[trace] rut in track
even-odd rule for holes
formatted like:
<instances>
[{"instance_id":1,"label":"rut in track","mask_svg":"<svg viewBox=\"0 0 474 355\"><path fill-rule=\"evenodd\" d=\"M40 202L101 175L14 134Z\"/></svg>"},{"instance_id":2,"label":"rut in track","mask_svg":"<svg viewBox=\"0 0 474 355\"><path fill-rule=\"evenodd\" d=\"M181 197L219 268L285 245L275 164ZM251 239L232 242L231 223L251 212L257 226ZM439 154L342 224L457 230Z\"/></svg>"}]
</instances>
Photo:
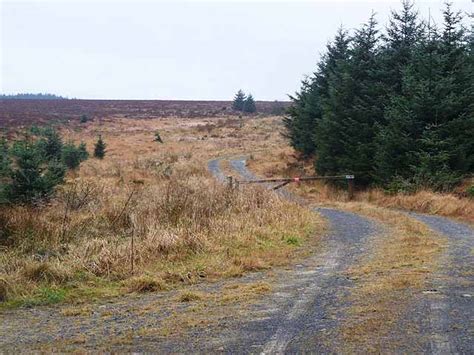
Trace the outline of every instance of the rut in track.
<instances>
[{"instance_id":1,"label":"rut in track","mask_svg":"<svg viewBox=\"0 0 474 355\"><path fill-rule=\"evenodd\" d=\"M374 234L374 227L361 217L336 210L319 208L315 210L329 220L332 228L328 241L328 253L321 256L328 268L325 274L314 272L305 289L296 295L298 299L291 308L281 311L287 314L280 322L280 326L275 328L270 327L270 338L260 350L271 353L276 352L299 352L303 351L330 352L336 351L337 346L328 337L338 321L345 316L339 312L339 316L334 317L343 306L340 296L351 283L343 283L337 275L353 263L366 247L368 237ZM407 301L411 310L405 322L419 325L421 330L419 336L425 340L420 340L422 352L438 354L469 354L474 353L472 326L474 315L473 298L474 294L472 270L474 263L474 230L468 225L437 216L409 213L410 216L417 219L448 239L448 247L442 258L441 271L431 277L431 288ZM245 158L230 159L230 166L244 179L250 180L258 178L246 168ZM280 195L296 202L304 202L301 198L283 189L278 191ZM208 165L211 172L220 174L218 160ZM398 330L399 334L392 334L393 337L403 337L403 331ZM333 321L327 318L328 313L333 313Z\"/></svg>"},{"instance_id":2,"label":"rut in track","mask_svg":"<svg viewBox=\"0 0 474 355\"><path fill-rule=\"evenodd\" d=\"M231 342L225 341L226 337L220 337L219 344L228 351L245 351L271 353L307 351L325 352L334 350L334 346L331 342L330 335L339 321L344 316L341 311L345 305L343 299L353 283L344 276L344 272L357 261L367 248L369 239L375 237L380 228L370 221L356 214L327 208L319 208L314 210L322 215L330 222L330 231L324 242L323 251L309 258L282 277L278 277L277 290L271 299L256 308L257 313L266 315L262 320L249 313L249 321L239 325L239 330L234 329L227 339L235 339ZM230 164L245 180L257 178L245 168L245 159L230 160ZM219 168L219 160L212 160L207 168L216 176L224 176ZM301 202L299 198L284 190L278 190L279 195L294 201Z\"/></svg>"}]
</instances>

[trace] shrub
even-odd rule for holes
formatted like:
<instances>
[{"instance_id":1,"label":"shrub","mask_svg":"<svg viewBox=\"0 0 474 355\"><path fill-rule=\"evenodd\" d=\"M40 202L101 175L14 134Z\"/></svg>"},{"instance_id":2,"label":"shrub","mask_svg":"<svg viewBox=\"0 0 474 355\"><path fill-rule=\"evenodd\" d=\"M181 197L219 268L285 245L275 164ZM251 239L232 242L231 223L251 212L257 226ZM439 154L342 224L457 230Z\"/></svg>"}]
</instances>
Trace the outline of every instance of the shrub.
<instances>
[{"instance_id":1,"label":"shrub","mask_svg":"<svg viewBox=\"0 0 474 355\"><path fill-rule=\"evenodd\" d=\"M89 120L88 116L84 114L83 114L80 119L80 123L82 123L83 124L88 122Z\"/></svg>"},{"instance_id":2,"label":"shrub","mask_svg":"<svg viewBox=\"0 0 474 355\"><path fill-rule=\"evenodd\" d=\"M87 160L89 157L89 153L88 153L86 144L83 142L81 142L78 147L78 148L80 155L81 162Z\"/></svg>"},{"instance_id":3,"label":"shrub","mask_svg":"<svg viewBox=\"0 0 474 355\"><path fill-rule=\"evenodd\" d=\"M20 141L14 143L13 155L16 162L16 167L10 175L10 181L5 188L5 195L7 200L11 202L29 202L50 196L53 191L55 186L63 181L66 170L65 166L58 161L44 162L39 148L35 145L27 141Z\"/></svg>"},{"instance_id":4,"label":"shrub","mask_svg":"<svg viewBox=\"0 0 474 355\"><path fill-rule=\"evenodd\" d=\"M60 160L62 152L63 147L63 143L61 138L59 134L55 129L51 127L45 128L39 128L34 131L40 138L36 143L38 153L41 158L49 161L54 160Z\"/></svg>"},{"instance_id":5,"label":"shrub","mask_svg":"<svg viewBox=\"0 0 474 355\"><path fill-rule=\"evenodd\" d=\"M70 169L75 169L79 167L80 163L88 158L88 154L85 143L81 143L77 148L73 143L69 143L64 146L62 152L62 162Z\"/></svg>"},{"instance_id":6,"label":"shrub","mask_svg":"<svg viewBox=\"0 0 474 355\"><path fill-rule=\"evenodd\" d=\"M106 151L106 149L105 151L106 146L105 142L102 140L102 136L100 134L98 140L96 143L94 149L94 157L98 158L99 159L103 159L105 155Z\"/></svg>"}]
</instances>

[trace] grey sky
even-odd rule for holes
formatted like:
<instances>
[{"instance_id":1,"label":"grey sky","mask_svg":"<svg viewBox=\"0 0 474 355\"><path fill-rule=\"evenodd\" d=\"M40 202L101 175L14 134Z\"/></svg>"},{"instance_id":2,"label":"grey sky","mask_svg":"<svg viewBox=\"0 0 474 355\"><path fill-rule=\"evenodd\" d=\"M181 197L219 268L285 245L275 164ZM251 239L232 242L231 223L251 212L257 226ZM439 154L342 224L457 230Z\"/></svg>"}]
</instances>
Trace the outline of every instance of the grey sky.
<instances>
[{"instance_id":1,"label":"grey sky","mask_svg":"<svg viewBox=\"0 0 474 355\"><path fill-rule=\"evenodd\" d=\"M29 92L48 92L80 98L157 99L230 99L238 88L252 92L257 99L286 99L286 95L298 89L302 78L314 70L318 57L341 23L350 30L366 21L373 9L381 26L386 23L390 9L399 9L400 1L353 1L347 0L317 1L206 1L28 1L0 0L1 41L0 46L0 91L4 93ZM440 24L443 0L417 1L417 6L426 17L430 8L434 20ZM471 13L472 0L453 0L454 8Z\"/></svg>"}]
</instances>

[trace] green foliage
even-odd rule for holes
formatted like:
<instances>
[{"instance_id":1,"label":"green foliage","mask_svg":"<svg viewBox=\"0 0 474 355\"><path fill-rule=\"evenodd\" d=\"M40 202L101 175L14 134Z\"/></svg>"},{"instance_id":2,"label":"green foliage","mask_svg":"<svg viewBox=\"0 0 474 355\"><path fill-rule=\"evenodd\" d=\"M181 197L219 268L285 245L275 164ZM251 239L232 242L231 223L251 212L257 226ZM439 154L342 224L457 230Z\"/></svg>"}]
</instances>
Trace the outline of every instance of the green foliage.
<instances>
[{"instance_id":1,"label":"green foliage","mask_svg":"<svg viewBox=\"0 0 474 355\"><path fill-rule=\"evenodd\" d=\"M5 188L5 193L6 199L10 202L22 202L24 203L36 201L50 196L54 190L54 188L57 184L62 183L66 170L65 166L57 160L52 160L44 163L44 157L41 155L42 151L36 144L27 140L15 142L11 152L16 164L16 168L10 173L10 181Z\"/></svg>"},{"instance_id":2,"label":"green foliage","mask_svg":"<svg viewBox=\"0 0 474 355\"><path fill-rule=\"evenodd\" d=\"M300 245L300 241L298 237L293 236L289 236L285 238L286 243L289 245L298 246Z\"/></svg>"},{"instance_id":3,"label":"green foliage","mask_svg":"<svg viewBox=\"0 0 474 355\"><path fill-rule=\"evenodd\" d=\"M244 109L245 104L246 96L242 90L239 90L236 94L234 98L232 108L237 111L243 111Z\"/></svg>"},{"instance_id":4,"label":"green foliage","mask_svg":"<svg viewBox=\"0 0 474 355\"><path fill-rule=\"evenodd\" d=\"M80 119L80 123L82 123L83 124L88 122L89 120L88 116L84 114L82 115L81 115Z\"/></svg>"},{"instance_id":5,"label":"green foliage","mask_svg":"<svg viewBox=\"0 0 474 355\"><path fill-rule=\"evenodd\" d=\"M54 128L50 127L44 128L36 128L33 132L41 138L36 142L36 149L38 149L38 154L44 159L48 161L55 160L60 160L62 152L63 147L63 143L61 138L58 132Z\"/></svg>"},{"instance_id":6,"label":"green foliage","mask_svg":"<svg viewBox=\"0 0 474 355\"><path fill-rule=\"evenodd\" d=\"M154 135L155 135L154 141L159 143L163 143L163 141L161 137L159 132L157 130Z\"/></svg>"},{"instance_id":7,"label":"green foliage","mask_svg":"<svg viewBox=\"0 0 474 355\"><path fill-rule=\"evenodd\" d=\"M105 142L103 140L101 135L99 135L99 137L94 147L94 157L99 159L103 159L105 155L106 151L106 149L105 151L106 146Z\"/></svg>"},{"instance_id":8,"label":"green foliage","mask_svg":"<svg viewBox=\"0 0 474 355\"><path fill-rule=\"evenodd\" d=\"M252 95L253 94L249 94L245 100L243 108L243 111L249 113L255 113L257 109L256 110L256 106L255 101Z\"/></svg>"},{"instance_id":9,"label":"green foliage","mask_svg":"<svg viewBox=\"0 0 474 355\"><path fill-rule=\"evenodd\" d=\"M88 154L86 143L82 142L81 142L78 147L81 162L87 160L89 157L89 152Z\"/></svg>"},{"instance_id":10,"label":"green foliage","mask_svg":"<svg viewBox=\"0 0 474 355\"><path fill-rule=\"evenodd\" d=\"M72 142L63 146L62 153L62 161L67 168L72 169L77 169L82 161L86 160L88 157L88 153L86 149L85 143L81 143L77 148Z\"/></svg>"},{"instance_id":11,"label":"green foliage","mask_svg":"<svg viewBox=\"0 0 474 355\"><path fill-rule=\"evenodd\" d=\"M59 134L52 128L33 128L29 131L35 135L28 135L24 138L16 141L10 146L4 138L0 143L0 203L28 203L37 202L50 197L54 191L55 187L63 182L67 168L75 169L88 155L84 143L77 147L73 143L63 144Z\"/></svg>"},{"instance_id":12,"label":"green foliage","mask_svg":"<svg viewBox=\"0 0 474 355\"><path fill-rule=\"evenodd\" d=\"M444 11L444 23L441 32L432 26L430 20L422 22L411 1L403 0L401 11L392 13L386 33L380 35L374 15L350 37L341 28L320 61L314 74L303 81L301 89L295 96L284 120L285 136L293 147L305 157L314 156L316 172L323 175L351 173L355 175L360 185L378 184L392 191L410 192L422 187L443 191L451 190L464 176L474 173L474 106L472 40L461 25L461 14L453 11L448 3Z\"/></svg>"}]
</instances>

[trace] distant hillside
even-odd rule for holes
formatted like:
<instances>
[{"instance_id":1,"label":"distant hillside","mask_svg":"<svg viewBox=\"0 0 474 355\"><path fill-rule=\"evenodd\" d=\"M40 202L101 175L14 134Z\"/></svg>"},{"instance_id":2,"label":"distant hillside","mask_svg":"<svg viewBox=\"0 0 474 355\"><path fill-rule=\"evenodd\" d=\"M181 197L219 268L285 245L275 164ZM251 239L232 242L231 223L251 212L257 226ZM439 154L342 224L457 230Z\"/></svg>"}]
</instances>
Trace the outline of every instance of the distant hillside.
<instances>
[{"instance_id":1,"label":"distant hillside","mask_svg":"<svg viewBox=\"0 0 474 355\"><path fill-rule=\"evenodd\" d=\"M17 93L19 94L14 94L8 95L2 94L0 95L0 99L26 99L45 100L68 99L65 97L59 96L54 94L44 93Z\"/></svg>"},{"instance_id":2,"label":"distant hillside","mask_svg":"<svg viewBox=\"0 0 474 355\"><path fill-rule=\"evenodd\" d=\"M156 100L83 100L71 99L69 100L4 100L0 106L0 127L12 127L33 124L38 124L66 120L79 120L82 115L86 115L91 119L111 117L128 117L142 119L153 119L163 117L189 118L234 116L242 113L232 110L232 101L200 101ZM286 109L290 106L290 102L284 101L256 101L257 114L266 115L283 115Z\"/></svg>"}]
</instances>

